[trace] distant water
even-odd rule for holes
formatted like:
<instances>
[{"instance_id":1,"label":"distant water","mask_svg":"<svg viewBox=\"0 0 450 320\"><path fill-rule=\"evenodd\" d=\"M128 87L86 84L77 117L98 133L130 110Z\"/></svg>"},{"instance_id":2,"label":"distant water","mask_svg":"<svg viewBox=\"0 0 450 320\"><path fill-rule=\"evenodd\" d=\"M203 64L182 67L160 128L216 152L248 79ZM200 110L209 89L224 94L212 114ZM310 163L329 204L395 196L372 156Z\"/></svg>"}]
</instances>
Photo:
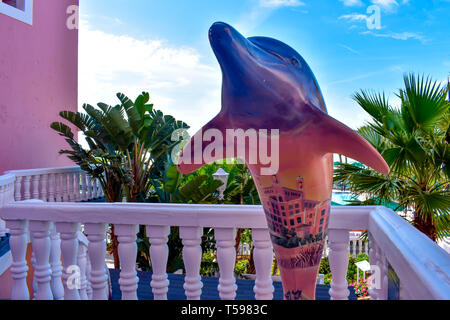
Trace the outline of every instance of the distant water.
<instances>
[{"instance_id":1,"label":"distant water","mask_svg":"<svg viewBox=\"0 0 450 320\"><path fill-rule=\"evenodd\" d=\"M345 192L337 191L332 193L332 202L333 202L340 204L345 205L348 203L344 200L350 200L355 199L350 192Z\"/></svg>"}]
</instances>

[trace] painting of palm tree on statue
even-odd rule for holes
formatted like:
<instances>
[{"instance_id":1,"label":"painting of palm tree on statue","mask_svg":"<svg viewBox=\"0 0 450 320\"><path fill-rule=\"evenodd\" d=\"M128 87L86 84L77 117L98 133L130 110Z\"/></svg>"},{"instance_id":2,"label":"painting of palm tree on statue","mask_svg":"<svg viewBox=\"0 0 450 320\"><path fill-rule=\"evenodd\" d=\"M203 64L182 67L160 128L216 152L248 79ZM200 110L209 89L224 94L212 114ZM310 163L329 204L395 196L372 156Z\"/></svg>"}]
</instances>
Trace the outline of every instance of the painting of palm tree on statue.
<instances>
[{"instance_id":1,"label":"painting of palm tree on statue","mask_svg":"<svg viewBox=\"0 0 450 320\"><path fill-rule=\"evenodd\" d=\"M307 273L314 277L321 260L329 219L330 205L330 200L325 201L305 200L303 186L304 181L302 177L297 177L297 189L283 187L275 174L272 178L272 185L263 189L261 193L261 198L267 218L273 245L276 247L278 265L282 276L289 278L286 283L292 283L292 291L285 287L285 299L292 300L310 299L299 287L296 278L301 279ZM302 274L297 278L296 269Z\"/></svg>"}]
</instances>

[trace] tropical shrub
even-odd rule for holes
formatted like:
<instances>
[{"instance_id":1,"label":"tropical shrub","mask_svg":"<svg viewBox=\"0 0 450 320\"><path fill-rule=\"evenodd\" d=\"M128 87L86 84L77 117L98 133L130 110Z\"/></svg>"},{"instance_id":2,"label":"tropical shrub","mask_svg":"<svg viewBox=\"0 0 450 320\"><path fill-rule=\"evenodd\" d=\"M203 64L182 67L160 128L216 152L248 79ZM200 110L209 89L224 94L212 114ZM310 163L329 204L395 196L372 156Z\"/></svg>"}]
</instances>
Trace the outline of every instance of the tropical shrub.
<instances>
[{"instance_id":1,"label":"tropical shrub","mask_svg":"<svg viewBox=\"0 0 450 320\"><path fill-rule=\"evenodd\" d=\"M175 120L172 116L165 115L148 103L150 98L149 93L143 92L134 102L121 93L116 94L121 104L110 106L104 103L98 103L96 108L88 104L82 105L85 113L66 111L60 112L60 116L83 133L89 147L86 151L77 140L70 127L63 122L53 122L50 127L65 138L71 149L67 150L61 150L59 154L65 154L93 178L98 179L103 189L107 202L121 202L124 194L128 202L143 202L153 187L151 177L158 175L172 149L181 141L172 141L172 135L175 130L189 128L184 122ZM119 269L120 265L117 249L117 239L114 233L114 226L111 227L115 267ZM138 246L141 251L148 247L148 240L139 233ZM142 258L142 254L148 258L147 250L138 255L138 261Z\"/></svg>"}]
</instances>

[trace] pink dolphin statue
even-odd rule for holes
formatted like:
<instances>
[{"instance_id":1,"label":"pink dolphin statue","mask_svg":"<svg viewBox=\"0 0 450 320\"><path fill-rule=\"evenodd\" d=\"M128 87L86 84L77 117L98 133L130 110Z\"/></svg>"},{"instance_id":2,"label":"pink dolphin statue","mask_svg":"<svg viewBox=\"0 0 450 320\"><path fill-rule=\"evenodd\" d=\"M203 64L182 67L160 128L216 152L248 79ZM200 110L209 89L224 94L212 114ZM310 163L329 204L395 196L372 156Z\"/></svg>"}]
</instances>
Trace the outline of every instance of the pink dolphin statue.
<instances>
[{"instance_id":1,"label":"pink dolphin statue","mask_svg":"<svg viewBox=\"0 0 450 320\"><path fill-rule=\"evenodd\" d=\"M220 22L213 24L209 32L210 43L221 67L223 75L222 108L219 114L199 131L185 147L180 158L179 171L187 174L213 161L229 157L241 158L247 165L255 181L266 216L274 250L281 274L285 300L314 299L317 277L328 227L331 200L333 173L333 153L342 154L359 161L384 174L389 174L389 168L383 158L370 144L354 131L328 115L320 88L308 64L294 49L275 39L263 37L246 38L232 27Z\"/></svg>"}]
</instances>

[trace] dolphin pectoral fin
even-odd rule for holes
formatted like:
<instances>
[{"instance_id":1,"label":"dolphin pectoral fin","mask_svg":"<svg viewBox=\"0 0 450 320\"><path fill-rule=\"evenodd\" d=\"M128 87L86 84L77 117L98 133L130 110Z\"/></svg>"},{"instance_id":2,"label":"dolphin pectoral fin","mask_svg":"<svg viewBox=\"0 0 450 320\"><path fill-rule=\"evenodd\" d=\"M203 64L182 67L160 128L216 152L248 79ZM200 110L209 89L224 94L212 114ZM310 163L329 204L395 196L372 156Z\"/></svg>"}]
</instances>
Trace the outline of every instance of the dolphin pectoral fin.
<instances>
[{"instance_id":1,"label":"dolphin pectoral fin","mask_svg":"<svg viewBox=\"0 0 450 320\"><path fill-rule=\"evenodd\" d=\"M218 149L225 150L225 147L223 139L227 122L223 116L219 114L194 135L189 142L184 148L180 156L178 167L179 171L184 174L188 174L199 169L205 165L214 161L223 159L223 153ZM205 153L205 148L211 148L211 144L215 144L216 148L216 154L212 157L204 157ZM212 139L211 136L214 136L214 141L204 141L207 135ZM221 137L223 141L220 141Z\"/></svg>"},{"instance_id":2,"label":"dolphin pectoral fin","mask_svg":"<svg viewBox=\"0 0 450 320\"><path fill-rule=\"evenodd\" d=\"M319 140L320 140L320 147L324 153L332 153L341 154L358 161L366 165L383 174L389 174L390 170L389 166L377 150L366 140L356 132L342 123L333 118L327 114L323 114L321 125Z\"/></svg>"}]
</instances>

